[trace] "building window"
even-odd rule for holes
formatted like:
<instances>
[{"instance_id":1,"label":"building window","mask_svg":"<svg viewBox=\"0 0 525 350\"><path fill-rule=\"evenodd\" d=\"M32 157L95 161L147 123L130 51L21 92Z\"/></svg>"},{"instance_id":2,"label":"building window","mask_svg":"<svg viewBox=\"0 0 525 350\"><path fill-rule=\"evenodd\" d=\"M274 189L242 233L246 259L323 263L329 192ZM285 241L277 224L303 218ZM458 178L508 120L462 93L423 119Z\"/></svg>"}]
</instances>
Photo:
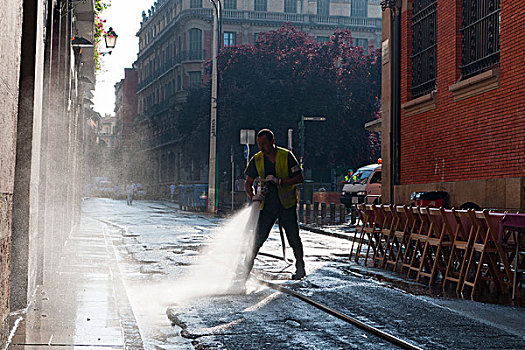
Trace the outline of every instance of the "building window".
<instances>
[{"instance_id":1,"label":"building window","mask_svg":"<svg viewBox=\"0 0 525 350\"><path fill-rule=\"evenodd\" d=\"M352 0L351 3L351 16L354 17L367 17L367 14L368 0Z\"/></svg>"},{"instance_id":2,"label":"building window","mask_svg":"<svg viewBox=\"0 0 525 350\"><path fill-rule=\"evenodd\" d=\"M190 0L190 8L202 8L202 0Z\"/></svg>"},{"instance_id":3,"label":"building window","mask_svg":"<svg viewBox=\"0 0 525 350\"><path fill-rule=\"evenodd\" d=\"M412 99L428 93L434 90L436 86L437 46L437 32L436 28L437 12L437 0L413 0L412 27L412 87L411 85Z\"/></svg>"},{"instance_id":4,"label":"building window","mask_svg":"<svg viewBox=\"0 0 525 350\"><path fill-rule=\"evenodd\" d=\"M233 9L233 10L237 9L237 0L225 0L224 3L224 9Z\"/></svg>"},{"instance_id":5,"label":"building window","mask_svg":"<svg viewBox=\"0 0 525 350\"><path fill-rule=\"evenodd\" d=\"M297 13L297 0L285 0L284 3L284 12L287 13Z\"/></svg>"},{"instance_id":6,"label":"building window","mask_svg":"<svg viewBox=\"0 0 525 350\"><path fill-rule=\"evenodd\" d=\"M368 54L368 39L364 38L356 38L355 41L355 46L363 48L363 50L364 54Z\"/></svg>"},{"instance_id":7,"label":"building window","mask_svg":"<svg viewBox=\"0 0 525 350\"><path fill-rule=\"evenodd\" d=\"M327 42L329 41L329 37L325 36L317 36L316 40L318 41L316 42L322 43Z\"/></svg>"},{"instance_id":8,"label":"building window","mask_svg":"<svg viewBox=\"0 0 525 350\"><path fill-rule=\"evenodd\" d=\"M461 69L462 77L468 77L479 73L486 70L499 63L500 57L500 46L499 42L500 32L500 0L463 0L462 27L461 31L462 35L462 64Z\"/></svg>"},{"instance_id":9,"label":"building window","mask_svg":"<svg viewBox=\"0 0 525 350\"><path fill-rule=\"evenodd\" d=\"M254 10L257 11L267 11L267 0L254 0Z\"/></svg>"},{"instance_id":10,"label":"building window","mask_svg":"<svg viewBox=\"0 0 525 350\"><path fill-rule=\"evenodd\" d=\"M201 29L193 28L189 30L189 50L188 59L193 60L198 59L202 59L202 33Z\"/></svg>"},{"instance_id":11,"label":"building window","mask_svg":"<svg viewBox=\"0 0 525 350\"><path fill-rule=\"evenodd\" d=\"M224 32L224 45L225 47L230 46L234 46L237 44L236 41L236 33L234 32Z\"/></svg>"},{"instance_id":12,"label":"building window","mask_svg":"<svg viewBox=\"0 0 525 350\"><path fill-rule=\"evenodd\" d=\"M320 15L325 16L329 16L329 0L317 0L317 14Z\"/></svg>"},{"instance_id":13,"label":"building window","mask_svg":"<svg viewBox=\"0 0 525 350\"><path fill-rule=\"evenodd\" d=\"M255 33L253 34L254 38L254 42L257 42L259 35L259 33Z\"/></svg>"},{"instance_id":14,"label":"building window","mask_svg":"<svg viewBox=\"0 0 525 350\"><path fill-rule=\"evenodd\" d=\"M199 71L191 71L193 72L189 72L189 87L192 88L197 88L201 83L201 72Z\"/></svg>"}]
</instances>

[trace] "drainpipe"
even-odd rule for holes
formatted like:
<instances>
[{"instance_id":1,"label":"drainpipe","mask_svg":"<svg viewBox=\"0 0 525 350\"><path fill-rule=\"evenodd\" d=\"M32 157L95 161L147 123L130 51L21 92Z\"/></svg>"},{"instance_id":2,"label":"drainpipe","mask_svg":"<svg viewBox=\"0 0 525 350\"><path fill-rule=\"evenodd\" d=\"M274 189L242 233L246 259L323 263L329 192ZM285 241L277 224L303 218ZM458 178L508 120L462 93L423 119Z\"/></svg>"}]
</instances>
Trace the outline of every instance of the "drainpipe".
<instances>
[{"instance_id":1,"label":"drainpipe","mask_svg":"<svg viewBox=\"0 0 525 350\"><path fill-rule=\"evenodd\" d=\"M393 175L391 183L392 189L392 195L391 202L394 203L394 185L400 185L400 128L401 106L400 98L401 82L401 66L401 8L400 6L392 12L394 13L392 24L393 46L392 85L392 99L391 103L393 124L392 125L392 144L393 148L392 169Z\"/></svg>"}]
</instances>

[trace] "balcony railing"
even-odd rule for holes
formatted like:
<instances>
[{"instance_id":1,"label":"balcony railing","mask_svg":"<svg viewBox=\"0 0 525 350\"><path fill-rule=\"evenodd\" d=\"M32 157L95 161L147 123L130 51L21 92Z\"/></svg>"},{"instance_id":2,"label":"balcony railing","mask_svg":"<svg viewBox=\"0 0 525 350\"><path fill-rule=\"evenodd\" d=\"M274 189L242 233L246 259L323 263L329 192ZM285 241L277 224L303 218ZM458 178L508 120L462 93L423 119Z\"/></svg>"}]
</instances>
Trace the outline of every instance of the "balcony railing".
<instances>
[{"instance_id":1,"label":"balcony railing","mask_svg":"<svg viewBox=\"0 0 525 350\"><path fill-rule=\"evenodd\" d=\"M354 30L360 27L369 29L374 28L380 31L382 19L378 18L340 16L323 16L308 14L285 13L279 12L266 12L242 10L223 10L222 15L225 22L229 20L240 20L268 22L280 22L284 23L288 22L301 25L318 24L338 26L347 26ZM157 42L163 39L164 35L168 35L171 31L182 18L203 18L211 20L213 14L211 8L198 8L194 9L187 9L179 13L162 32L139 52L139 57L147 53L152 46ZM143 26L148 24L146 21Z\"/></svg>"},{"instance_id":2,"label":"balcony railing","mask_svg":"<svg viewBox=\"0 0 525 350\"><path fill-rule=\"evenodd\" d=\"M137 91L140 91L151 83L158 79L178 64L185 62L198 61L202 61L208 58L206 50L192 50L188 51L184 51L174 57L167 59L165 63L154 70L152 75L147 77L143 80L137 85Z\"/></svg>"},{"instance_id":3,"label":"balcony railing","mask_svg":"<svg viewBox=\"0 0 525 350\"><path fill-rule=\"evenodd\" d=\"M170 144L178 141L175 136L172 132L165 131L159 134L153 135L148 139L144 139L140 141L141 150L149 150Z\"/></svg>"}]
</instances>

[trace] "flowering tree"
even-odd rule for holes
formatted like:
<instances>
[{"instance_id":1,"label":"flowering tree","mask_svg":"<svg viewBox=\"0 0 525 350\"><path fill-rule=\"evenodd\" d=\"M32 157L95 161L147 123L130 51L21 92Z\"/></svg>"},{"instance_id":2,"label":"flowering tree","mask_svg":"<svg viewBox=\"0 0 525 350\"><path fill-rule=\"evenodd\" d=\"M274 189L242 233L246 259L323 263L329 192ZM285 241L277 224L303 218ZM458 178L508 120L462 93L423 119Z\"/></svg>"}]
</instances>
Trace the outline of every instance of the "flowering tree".
<instances>
[{"instance_id":1,"label":"flowering tree","mask_svg":"<svg viewBox=\"0 0 525 350\"><path fill-rule=\"evenodd\" d=\"M317 43L313 38L289 25L285 25L280 29L260 35L255 45L248 45L224 48L219 55L218 154L230 154L230 145L239 145L239 130L269 128L274 131L279 145L286 146L287 130L292 127L296 136L301 116L326 116L325 122L306 122L304 143L305 151L304 158L307 169L316 169L357 166L370 162L376 155L372 154L372 139L363 126L378 115L380 95L380 66L379 53L375 51L369 55L365 55L362 48L353 46L350 31L338 31L325 43ZM185 110L199 110L198 117L209 116L209 102L204 107L188 106ZM294 139L294 153L299 156L300 141L297 135ZM229 156L222 157L221 168L228 169ZM192 133L204 134L204 130L193 129ZM181 126L189 120L182 117ZM194 120L192 126L198 126Z\"/></svg>"}]
</instances>

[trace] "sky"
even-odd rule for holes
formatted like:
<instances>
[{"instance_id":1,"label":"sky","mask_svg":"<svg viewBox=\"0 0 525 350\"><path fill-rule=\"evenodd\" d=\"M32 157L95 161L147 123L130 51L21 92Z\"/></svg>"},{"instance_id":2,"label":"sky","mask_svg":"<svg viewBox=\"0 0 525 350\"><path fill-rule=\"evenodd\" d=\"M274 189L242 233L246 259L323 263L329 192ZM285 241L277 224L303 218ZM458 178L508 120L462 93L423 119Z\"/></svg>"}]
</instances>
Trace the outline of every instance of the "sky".
<instances>
[{"instance_id":1,"label":"sky","mask_svg":"<svg viewBox=\"0 0 525 350\"><path fill-rule=\"evenodd\" d=\"M130 68L137 57L138 49L138 38L135 36L139 29L142 18L142 11L145 11L153 5L154 0L110 0L111 6L101 14L102 19L106 19L105 30L112 26L118 37L116 46L111 55L105 54L102 58L101 70L97 72L96 79L96 84L93 101L94 103L94 110L100 113L103 118L105 114L114 114L115 95L114 84L121 80L124 76L124 68ZM102 41L102 51L108 51Z\"/></svg>"}]
</instances>

